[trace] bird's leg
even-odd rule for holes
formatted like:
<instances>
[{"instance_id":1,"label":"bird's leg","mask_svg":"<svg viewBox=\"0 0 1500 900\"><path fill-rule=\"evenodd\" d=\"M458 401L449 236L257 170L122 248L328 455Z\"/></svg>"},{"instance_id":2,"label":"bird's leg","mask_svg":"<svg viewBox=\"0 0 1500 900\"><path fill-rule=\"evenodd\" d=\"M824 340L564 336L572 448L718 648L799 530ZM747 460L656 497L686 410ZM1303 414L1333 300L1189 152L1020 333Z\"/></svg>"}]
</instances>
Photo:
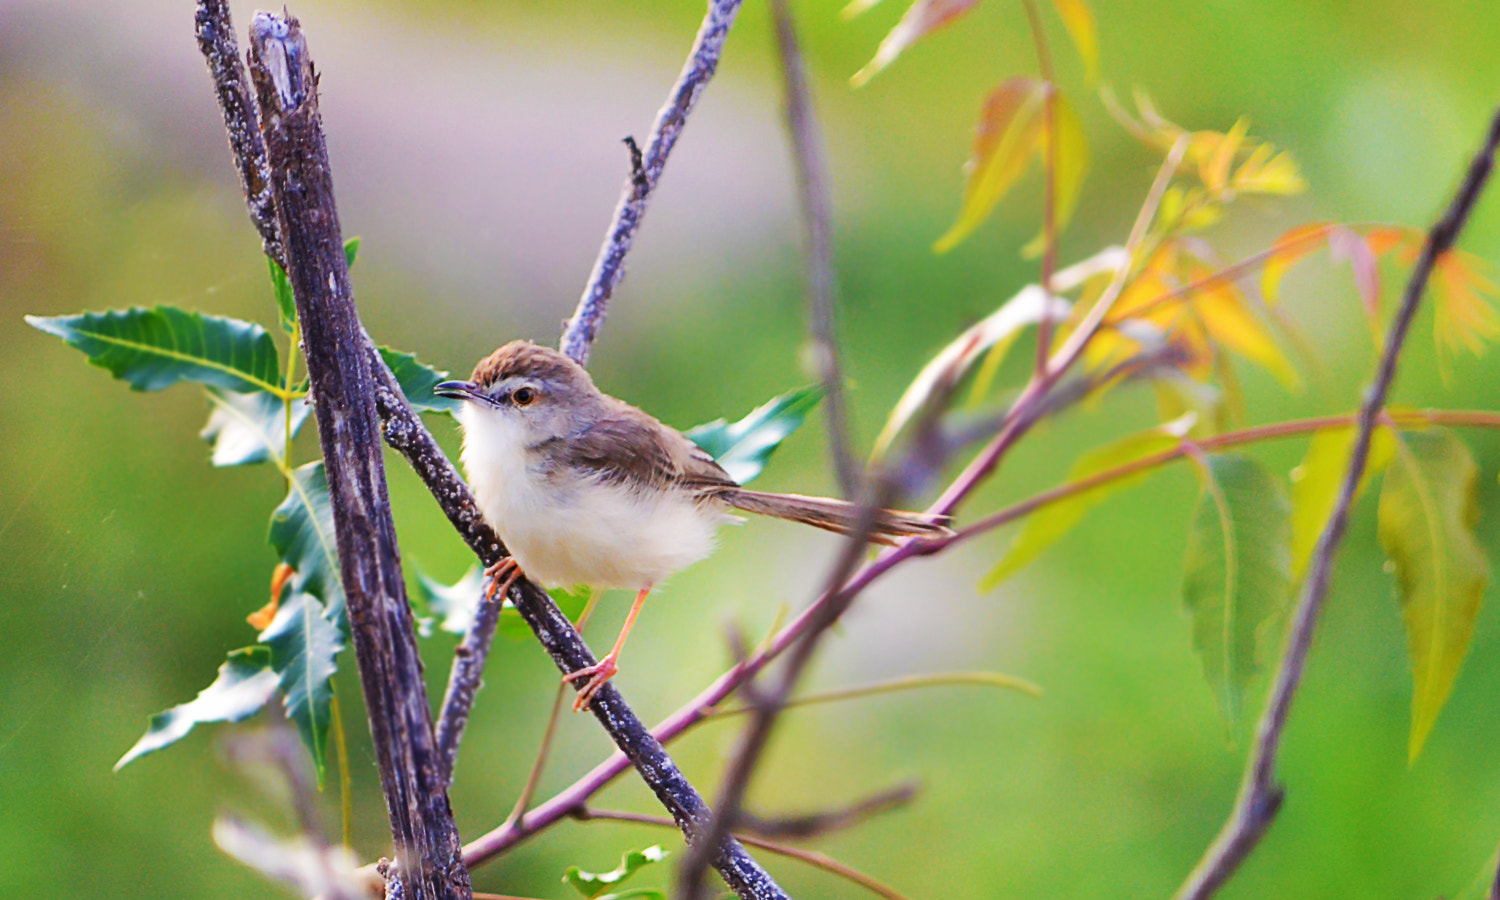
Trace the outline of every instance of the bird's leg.
<instances>
[{"instance_id":1,"label":"bird's leg","mask_svg":"<svg viewBox=\"0 0 1500 900\"><path fill-rule=\"evenodd\" d=\"M639 592L629 612L612 650L592 666L585 667L563 676L563 682L572 682L583 677L588 677L588 681L579 691L573 705L574 712L579 712L586 708L599 689L619 671L617 661L621 651L648 594L652 586L648 583Z\"/></svg>"},{"instance_id":2,"label":"bird's leg","mask_svg":"<svg viewBox=\"0 0 1500 900\"><path fill-rule=\"evenodd\" d=\"M485 568L483 575L488 579L485 592L486 600L494 602L498 597L502 600L512 585L521 577L522 573L519 563L512 557L508 556Z\"/></svg>"}]
</instances>

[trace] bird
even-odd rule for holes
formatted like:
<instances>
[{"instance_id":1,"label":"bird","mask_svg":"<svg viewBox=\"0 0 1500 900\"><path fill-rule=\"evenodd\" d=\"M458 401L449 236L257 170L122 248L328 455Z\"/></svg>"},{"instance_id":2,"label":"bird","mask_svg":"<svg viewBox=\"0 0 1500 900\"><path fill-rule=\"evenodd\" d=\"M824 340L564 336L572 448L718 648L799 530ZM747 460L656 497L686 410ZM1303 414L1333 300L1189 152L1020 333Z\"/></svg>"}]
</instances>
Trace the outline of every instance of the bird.
<instances>
[{"instance_id":1,"label":"bird","mask_svg":"<svg viewBox=\"0 0 1500 900\"><path fill-rule=\"evenodd\" d=\"M575 699L574 712L587 708L597 691L617 673L620 653L650 590L672 574L710 555L719 525L742 521L731 510L787 519L848 536L858 528L860 507L838 499L747 490L686 436L633 405L602 392L583 366L556 349L517 339L498 348L476 365L469 381L444 381L433 388L438 395L463 401L455 414L463 430L462 461L479 511L496 530L510 555L486 569L492 598L522 575L548 587L626 588L638 592L612 650L595 664L564 675L565 683L585 680ZM877 509L867 539L892 545L903 539L934 539L952 535L947 516Z\"/></svg>"}]
</instances>

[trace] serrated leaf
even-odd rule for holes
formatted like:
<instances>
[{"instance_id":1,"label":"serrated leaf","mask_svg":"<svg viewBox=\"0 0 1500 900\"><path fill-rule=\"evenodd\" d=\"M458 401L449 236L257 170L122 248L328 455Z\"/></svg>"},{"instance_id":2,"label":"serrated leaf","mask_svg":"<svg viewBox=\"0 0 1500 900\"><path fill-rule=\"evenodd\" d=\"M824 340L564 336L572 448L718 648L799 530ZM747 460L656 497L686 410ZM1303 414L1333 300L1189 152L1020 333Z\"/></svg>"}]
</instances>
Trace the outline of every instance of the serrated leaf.
<instances>
[{"instance_id":1,"label":"serrated leaf","mask_svg":"<svg viewBox=\"0 0 1500 900\"><path fill-rule=\"evenodd\" d=\"M821 401L822 389L814 386L790 392L772 399L736 422L730 424L721 418L689 429L684 434L713 458L739 484L744 485L760 474L775 449L802 424L806 416Z\"/></svg>"},{"instance_id":2,"label":"serrated leaf","mask_svg":"<svg viewBox=\"0 0 1500 900\"><path fill-rule=\"evenodd\" d=\"M184 737L198 724L212 722L238 722L252 715L264 706L275 692L279 679L271 668L271 651L268 647L254 646L230 652L228 658L218 671L218 677L193 700L152 716L148 730L113 767L116 772L136 759L172 744Z\"/></svg>"},{"instance_id":3,"label":"serrated leaf","mask_svg":"<svg viewBox=\"0 0 1500 900\"><path fill-rule=\"evenodd\" d=\"M271 666L279 678L279 686L287 716L297 725L299 734L312 755L320 788L324 779L328 733L331 720L332 680L337 670L336 657L345 645L343 629L331 619L329 610L312 594L297 592L282 603L275 619L257 639L271 649Z\"/></svg>"},{"instance_id":4,"label":"serrated leaf","mask_svg":"<svg viewBox=\"0 0 1500 900\"><path fill-rule=\"evenodd\" d=\"M291 335L297 319L297 313L293 291L286 272L274 259L267 257L274 299L277 305L279 322L284 332Z\"/></svg>"},{"instance_id":5,"label":"serrated leaf","mask_svg":"<svg viewBox=\"0 0 1500 900\"><path fill-rule=\"evenodd\" d=\"M454 413L463 401L437 395L432 391L436 385L448 379L447 371L437 370L418 361L415 355L382 346L378 349L382 358L391 370L412 408L419 412L433 412Z\"/></svg>"},{"instance_id":6,"label":"serrated leaf","mask_svg":"<svg viewBox=\"0 0 1500 900\"><path fill-rule=\"evenodd\" d=\"M417 569L418 595L436 621L439 628L453 634L466 634L472 625L485 584L485 577L479 566L472 566L459 581L449 586Z\"/></svg>"},{"instance_id":7,"label":"serrated leaf","mask_svg":"<svg viewBox=\"0 0 1500 900\"><path fill-rule=\"evenodd\" d=\"M978 584L981 591L992 590L1026 566L1075 527L1087 514L1113 494L1142 482L1150 476L1151 469L1113 480L1046 506L1030 516L1003 559ZM1175 422L1132 435L1083 455L1069 470L1067 481L1071 483L1176 448L1191 427L1196 417L1190 414Z\"/></svg>"},{"instance_id":8,"label":"serrated leaf","mask_svg":"<svg viewBox=\"0 0 1500 900\"><path fill-rule=\"evenodd\" d=\"M273 513L268 540L284 563L292 568L291 589L293 593L309 593L321 600L328 610L331 619L344 630L346 613L344 592L340 580L336 539L325 469L320 460L295 469L286 497Z\"/></svg>"},{"instance_id":9,"label":"serrated leaf","mask_svg":"<svg viewBox=\"0 0 1500 900\"><path fill-rule=\"evenodd\" d=\"M1294 582L1301 580L1323 530L1336 505L1339 492L1347 471L1355 433L1353 426L1319 430L1313 434L1303 461L1291 473L1291 570ZM1372 435L1370 451L1358 490L1362 494L1370 479L1388 465L1395 448L1392 434L1386 428L1377 428Z\"/></svg>"},{"instance_id":10,"label":"serrated leaf","mask_svg":"<svg viewBox=\"0 0 1500 900\"><path fill-rule=\"evenodd\" d=\"M1378 511L1379 539L1393 566L1407 635L1413 675L1412 721L1408 757L1415 761L1448 698L1473 638L1474 627L1489 574L1486 556L1474 533L1478 512L1476 493L1478 470L1466 445L1447 430L1435 429L1425 432L1408 432L1397 436L1396 451L1385 478Z\"/></svg>"},{"instance_id":11,"label":"serrated leaf","mask_svg":"<svg viewBox=\"0 0 1500 900\"><path fill-rule=\"evenodd\" d=\"M1060 91L1054 93L1054 121L1058 137L1056 165L1053 196L1053 216L1055 233L1061 234L1074 212L1089 165L1089 154L1086 134L1074 108ZM1035 258L1045 251L1045 230L1021 250L1024 257ZM1038 152L1045 165L1050 153L1051 131L1044 127L1042 141Z\"/></svg>"},{"instance_id":12,"label":"serrated leaf","mask_svg":"<svg viewBox=\"0 0 1500 900\"><path fill-rule=\"evenodd\" d=\"M1028 77L1013 77L989 94L982 110L971 157L965 167L967 174L959 216L949 231L936 241L933 248L936 253L947 252L968 236L986 220L996 205L1024 171L1043 141L1047 84Z\"/></svg>"},{"instance_id":13,"label":"serrated leaf","mask_svg":"<svg viewBox=\"0 0 1500 900\"><path fill-rule=\"evenodd\" d=\"M208 386L206 390L212 406L211 416L200 436L213 446L211 462L216 467L235 466L282 459L287 440L287 403L279 397L265 392L245 394ZM307 418L310 408L304 398L292 400L291 415L292 437L296 435Z\"/></svg>"},{"instance_id":14,"label":"serrated leaf","mask_svg":"<svg viewBox=\"0 0 1500 900\"><path fill-rule=\"evenodd\" d=\"M1096 23L1091 9L1084 0L1052 0L1054 7L1063 21L1065 27L1076 49L1084 63L1086 83L1091 86L1096 82L1099 55Z\"/></svg>"},{"instance_id":15,"label":"serrated leaf","mask_svg":"<svg viewBox=\"0 0 1500 900\"><path fill-rule=\"evenodd\" d=\"M1291 587L1289 564L1290 510L1280 483L1255 461L1235 455L1210 455L1203 461L1204 488L1189 533L1183 590L1185 604L1191 616L1194 642L1224 718L1231 728L1238 721L1241 694L1256 670L1258 633L1283 610Z\"/></svg>"},{"instance_id":16,"label":"serrated leaf","mask_svg":"<svg viewBox=\"0 0 1500 900\"><path fill-rule=\"evenodd\" d=\"M851 85L856 88L861 87L898 57L908 47L921 38L965 13L980 0L915 0L892 31L882 40L873 59L851 77ZM851 5L844 15L852 15L873 4Z\"/></svg>"},{"instance_id":17,"label":"serrated leaf","mask_svg":"<svg viewBox=\"0 0 1500 900\"><path fill-rule=\"evenodd\" d=\"M53 317L26 316L27 324L61 338L87 355L90 363L110 371L117 378L128 381L133 389L155 391L186 380L242 392L280 391L277 351L269 334L257 324L234 319L188 312L174 307L162 306L151 309L137 307L126 310Z\"/></svg>"},{"instance_id":18,"label":"serrated leaf","mask_svg":"<svg viewBox=\"0 0 1500 900\"><path fill-rule=\"evenodd\" d=\"M669 854L658 844L640 850L630 851L623 855L619 866L609 872L597 873L587 872L575 866L566 869L563 881L570 885L584 897L593 900L610 887L617 886L645 867L665 859Z\"/></svg>"},{"instance_id":19,"label":"serrated leaf","mask_svg":"<svg viewBox=\"0 0 1500 900\"><path fill-rule=\"evenodd\" d=\"M1064 300L1054 296L1049 305L1040 286L1028 285L1006 302L994 313L967 329L947 345L924 366L902 394L876 439L872 456L878 457L888 450L895 438L917 412L925 406L934 391L945 378L958 379L988 350L1011 340L1024 328L1040 321L1043 315L1050 315L1053 321L1065 321L1072 307Z\"/></svg>"}]
</instances>

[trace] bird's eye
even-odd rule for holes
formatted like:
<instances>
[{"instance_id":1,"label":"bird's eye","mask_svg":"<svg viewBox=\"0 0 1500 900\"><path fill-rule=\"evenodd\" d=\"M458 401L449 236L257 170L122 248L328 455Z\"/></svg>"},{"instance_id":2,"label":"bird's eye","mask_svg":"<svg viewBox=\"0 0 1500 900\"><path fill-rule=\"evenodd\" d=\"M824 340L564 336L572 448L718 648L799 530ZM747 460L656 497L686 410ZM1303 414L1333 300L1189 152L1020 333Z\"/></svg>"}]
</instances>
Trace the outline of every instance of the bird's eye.
<instances>
[{"instance_id":1,"label":"bird's eye","mask_svg":"<svg viewBox=\"0 0 1500 900\"><path fill-rule=\"evenodd\" d=\"M536 390L528 386L523 386L514 391L512 395L512 399L515 405L522 407L526 406L533 402L536 398Z\"/></svg>"}]
</instances>

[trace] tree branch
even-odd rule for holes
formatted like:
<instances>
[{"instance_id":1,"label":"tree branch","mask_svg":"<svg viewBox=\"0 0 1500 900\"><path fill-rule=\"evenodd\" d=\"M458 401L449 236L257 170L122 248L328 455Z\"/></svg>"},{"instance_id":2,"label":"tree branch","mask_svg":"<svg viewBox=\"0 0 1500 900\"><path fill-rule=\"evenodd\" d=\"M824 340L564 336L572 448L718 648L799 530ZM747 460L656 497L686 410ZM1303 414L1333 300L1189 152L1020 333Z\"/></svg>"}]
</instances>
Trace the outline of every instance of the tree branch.
<instances>
[{"instance_id":1,"label":"tree branch","mask_svg":"<svg viewBox=\"0 0 1500 900\"><path fill-rule=\"evenodd\" d=\"M273 198L302 330L327 475L350 626L395 845L397 873L406 898L469 898L471 889L445 787L436 774L431 718L387 495L369 359L361 350L363 337L352 298L317 99L317 79L296 19L258 12L251 28L250 71L256 87Z\"/></svg>"},{"instance_id":2,"label":"tree branch","mask_svg":"<svg viewBox=\"0 0 1500 900\"><path fill-rule=\"evenodd\" d=\"M773 0L770 4L784 84L786 124L792 147L800 205L806 229L807 244L805 264L807 281L809 333L817 372L822 383L829 444L836 475L845 499L859 495L860 472L855 465L851 447L841 364L834 333L834 309L837 284L831 260L831 215L826 162L823 158L819 130L793 20L785 0Z\"/></svg>"},{"instance_id":3,"label":"tree branch","mask_svg":"<svg viewBox=\"0 0 1500 900\"><path fill-rule=\"evenodd\" d=\"M684 67L656 119L644 154L643 179L635 170L627 178L609 230L573 317L567 323L560 345L561 351L581 364L586 364L591 346L606 315L608 303L625 274L624 262L647 208L649 196L658 183L667 160L697 100L716 72L723 46L743 0L709 0L708 9Z\"/></svg>"},{"instance_id":4,"label":"tree branch","mask_svg":"<svg viewBox=\"0 0 1500 900\"><path fill-rule=\"evenodd\" d=\"M1390 328L1373 382L1360 408L1356 438L1335 509L1320 538L1287 641L1287 647L1259 726L1238 797L1222 830L1176 895L1179 900L1203 900L1217 891L1258 844L1280 807L1284 790L1274 782L1276 759L1290 706L1301 681L1316 624L1328 587L1333 558L1347 527L1349 512L1367 462L1372 435L1393 383L1401 351L1437 256L1451 248L1489 177L1500 138L1500 111L1495 111L1485 143L1474 158L1454 200L1430 232Z\"/></svg>"}]
</instances>

